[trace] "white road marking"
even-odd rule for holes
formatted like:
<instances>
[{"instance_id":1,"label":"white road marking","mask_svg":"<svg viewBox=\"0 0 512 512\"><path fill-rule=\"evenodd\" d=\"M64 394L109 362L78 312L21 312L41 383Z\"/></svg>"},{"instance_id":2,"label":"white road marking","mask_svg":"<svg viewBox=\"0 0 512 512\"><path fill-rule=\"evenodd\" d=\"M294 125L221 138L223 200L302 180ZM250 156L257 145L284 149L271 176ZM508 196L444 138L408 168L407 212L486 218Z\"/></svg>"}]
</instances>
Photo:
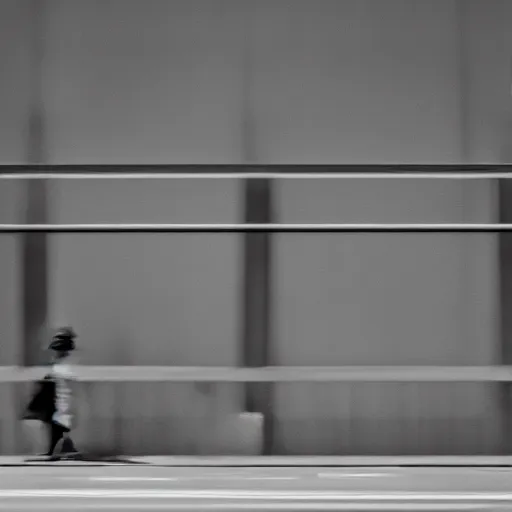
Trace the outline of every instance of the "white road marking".
<instances>
[{"instance_id":1,"label":"white road marking","mask_svg":"<svg viewBox=\"0 0 512 512\"><path fill-rule=\"evenodd\" d=\"M86 477L85 479L92 481L120 482L131 482L154 481L177 481L178 478L171 477L96 477ZM85 478L75 477L63 477L69 479L77 479L82 480Z\"/></svg>"},{"instance_id":2,"label":"white road marking","mask_svg":"<svg viewBox=\"0 0 512 512\"><path fill-rule=\"evenodd\" d=\"M291 480L297 480L300 478L298 477L240 477L240 479L253 480L286 480L290 481Z\"/></svg>"},{"instance_id":3,"label":"white road marking","mask_svg":"<svg viewBox=\"0 0 512 512\"><path fill-rule=\"evenodd\" d=\"M239 512L247 510L256 511L278 511L295 512L299 511L310 512L330 511L364 512L457 512L489 510L493 512L497 511L496 505L442 504L417 504L397 503L393 504L331 503L326 502L322 503L313 502L307 503L242 503L242 504L226 502L217 503L213 502L203 502L199 504L166 502L168 503L149 502L142 505L137 502L123 502L119 503L107 502L74 502L73 507L77 512L87 510L103 511L108 510L133 510L140 512L142 506L144 511L148 512L153 510L180 511L184 510L198 512L209 510L221 511L230 510ZM70 506L69 502L63 501L43 502L37 504L37 510L62 510L69 511ZM32 505L11 501L6 504L0 503L0 509L9 512L16 510L26 512L33 510Z\"/></svg>"},{"instance_id":4,"label":"white road marking","mask_svg":"<svg viewBox=\"0 0 512 512\"><path fill-rule=\"evenodd\" d=\"M408 492L398 493L390 492L380 493L364 492L356 493L352 492L342 493L325 492L257 491L233 490L207 490L127 489L123 490L105 489L5 489L0 491L0 499L17 498L78 498L101 499L191 499L244 500L282 501L353 502L379 503L394 502L419 503L423 502L432 503L452 502L473 504L477 502L512 502L512 493L420 493Z\"/></svg>"},{"instance_id":5,"label":"white road marking","mask_svg":"<svg viewBox=\"0 0 512 512\"><path fill-rule=\"evenodd\" d=\"M390 473L317 473L319 478L333 479L340 478L373 478L392 477L396 477L397 475Z\"/></svg>"},{"instance_id":6,"label":"white road marking","mask_svg":"<svg viewBox=\"0 0 512 512\"><path fill-rule=\"evenodd\" d=\"M255 476L212 476L204 475L206 476L186 477L113 477L107 476L93 477L59 477L63 480L84 480L110 482L136 482L169 481L199 481L203 480L212 481L222 480L231 481L258 481L265 480L290 481L297 480L299 477L269 477L263 476L259 477Z\"/></svg>"}]
</instances>

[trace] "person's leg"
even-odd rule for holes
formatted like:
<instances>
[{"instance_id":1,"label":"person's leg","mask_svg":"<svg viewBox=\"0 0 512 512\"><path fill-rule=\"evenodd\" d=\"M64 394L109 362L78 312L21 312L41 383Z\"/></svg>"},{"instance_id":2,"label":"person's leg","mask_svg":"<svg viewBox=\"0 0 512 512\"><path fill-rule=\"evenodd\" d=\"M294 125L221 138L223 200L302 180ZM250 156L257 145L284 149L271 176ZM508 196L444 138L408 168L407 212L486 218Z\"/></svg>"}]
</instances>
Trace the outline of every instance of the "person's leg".
<instances>
[{"instance_id":1,"label":"person's leg","mask_svg":"<svg viewBox=\"0 0 512 512\"><path fill-rule=\"evenodd\" d=\"M61 441L64 435L64 431L62 427L53 423L50 425L51 431L51 435L50 444L48 452L48 455L53 455L57 448L60 447Z\"/></svg>"},{"instance_id":2,"label":"person's leg","mask_svg":"<svg viewBox=\"0 0 512 512\"><path fill-rule=\"evenodd\" d=\"M61 450L63 454L72 455L78 453L78 451L71 437L69 432L65 433L63 438L62 445L62 450Z\"/></svg>"},{"instance_id":3,"label":"person's leg","mask_svg":"<svg viewBox=\"0 0 512 512\"><path fill-rule=\"evenodd\" d=\"M56 457L63 457L73 455L78 453L78 452L70 436L70 430L66 428L56 424L52 424L52 441L50 450L49 455Z\"/></svg>"}]
</instances>

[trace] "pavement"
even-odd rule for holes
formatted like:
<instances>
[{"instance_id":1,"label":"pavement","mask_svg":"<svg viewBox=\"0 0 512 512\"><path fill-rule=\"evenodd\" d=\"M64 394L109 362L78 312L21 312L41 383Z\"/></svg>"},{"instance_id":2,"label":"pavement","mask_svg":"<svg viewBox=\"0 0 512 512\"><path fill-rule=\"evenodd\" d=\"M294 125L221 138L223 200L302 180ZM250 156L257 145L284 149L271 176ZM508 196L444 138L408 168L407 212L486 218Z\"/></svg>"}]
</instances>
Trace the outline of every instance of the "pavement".
<instances>
[{"instance_id":1,"label":"pavement","mask_svg":"<svg viewBox=\"0 0 512 512\"><path fill-rule=\"evenodd\" d=\"M467 510L492 511L512 511L512 467L478 465L471 467L421 467L401 465L322 466L290 465L269 465L250 466L238 457L238 465L198 465L199 460L211 460L204 458L190 459L187 467L183 457L181 465L159 465L139 459L139 464L72 462L8 465L0 466L0 511L62 510L80 512L93 509L97 512L112 511L153 511L157 510L178 511L242 511L246 510L269 511L325 511L329 510L366 511L463 511Z\"/></svg>"}]
</instances>

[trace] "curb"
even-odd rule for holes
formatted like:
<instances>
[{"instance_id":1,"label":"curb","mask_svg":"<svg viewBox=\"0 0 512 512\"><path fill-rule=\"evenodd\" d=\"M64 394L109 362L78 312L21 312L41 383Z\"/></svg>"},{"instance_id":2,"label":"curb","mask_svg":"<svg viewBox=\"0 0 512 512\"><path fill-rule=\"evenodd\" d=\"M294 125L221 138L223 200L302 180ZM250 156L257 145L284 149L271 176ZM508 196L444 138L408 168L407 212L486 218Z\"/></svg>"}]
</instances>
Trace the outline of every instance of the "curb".
<instances>
[{"instance_id":1,"label":"curb","mask_svg":"<svg viewBox=\"0 0 512 512\"><path fill-rule=\"evenodd\" d=\"M268 456L246 457L217 457L134 457L130 459L134 462L141 462L159 467L409 467L413 468L430 467L434 468L451 467L512 467L512 457L445 457L441 456L435 457L373 457L369 456L361 457L342 457L337 456L331 457L304 457L288 456L278 457Z\"/></svg>"},{"instance_id":2,"label":"curb","mask_svg":"<svg viewBox=\"0 0 512 512\"><path fill-rule=\"evenodd\" d=\"M220 456L207 457L185 456L169 456L139 457L135 456L103 457L97 457L90 455L85 455L78 460L58 461L48 461L37 459L30 459L20 456L0 457L0 467L47 466L61 465L70 466L141 466L164 467L288 467L392 467L427 468L488 467L503 468L512 467L512 457L503 456L491 457L447 457L443 456L433 457L304 457L286 456L282 457L262 456L251 457L239 456L228 457Z\"/></svg>"}]
</instances>

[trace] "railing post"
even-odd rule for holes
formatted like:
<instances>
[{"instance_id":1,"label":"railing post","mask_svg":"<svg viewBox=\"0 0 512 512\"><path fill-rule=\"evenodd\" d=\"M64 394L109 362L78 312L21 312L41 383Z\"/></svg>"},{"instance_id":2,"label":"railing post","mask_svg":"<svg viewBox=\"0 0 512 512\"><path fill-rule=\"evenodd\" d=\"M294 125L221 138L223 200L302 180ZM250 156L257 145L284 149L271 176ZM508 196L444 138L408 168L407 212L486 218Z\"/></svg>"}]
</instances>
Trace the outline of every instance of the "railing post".
<instances>
[{"instance_id":1,"label":"railing post","mask_svg":"<svg viewBox=\"0 0 512 512\"><path fill-rule=\"evenodd\" d=\"M500 347L501 365L512 365L512 233L499 233L499 272L500 294ZM503 451L507 454L512 454L512 391L510 382L500 384L500 397L503 421ZM512 182L508 180L499 180L499 222L506 222L512 220Z\"/></svg>"},{"instance_id":2,"label":"railing post","mask_svg":"<svg viewBox=\"0 0 512 512\"><path fill-rule=\"evenodd\" d=\"M242 361L244 366L255 367L270 366L271 362L271 274L272 233L245 233L244 238L243 290L244 296ZM264 454L271 454L273 450L273 391L274 385L270 383L247 383L245 387L245 407L248 412L257 412L262 414L263 418ZM271 223L273 218L271 188L272 184L270 180L245 180L245 223Z\"/></svg>"},{"instance_id":3,"label":"railing post","mask_svg":"<svg viewBox=\"0 0 512 512\"><path fill-rule=\"evenodd\" d=\"M48 279L47 257L48 251L46 233L27 233L22 235L22 290L23 302L22 306L23 330L23 364L28 366L39 363L40 347L40 333L46 328ZM42 77L43 73L44 41L44 20L45 0L32 0L31 10L31 86L28 125L27 150L27 159L30 164L38 164L45 163L45 130ZM25 184L25 202L24 223L47 223L47 199L46 180L28 180Z\"/></svg>"}]
</instances>

